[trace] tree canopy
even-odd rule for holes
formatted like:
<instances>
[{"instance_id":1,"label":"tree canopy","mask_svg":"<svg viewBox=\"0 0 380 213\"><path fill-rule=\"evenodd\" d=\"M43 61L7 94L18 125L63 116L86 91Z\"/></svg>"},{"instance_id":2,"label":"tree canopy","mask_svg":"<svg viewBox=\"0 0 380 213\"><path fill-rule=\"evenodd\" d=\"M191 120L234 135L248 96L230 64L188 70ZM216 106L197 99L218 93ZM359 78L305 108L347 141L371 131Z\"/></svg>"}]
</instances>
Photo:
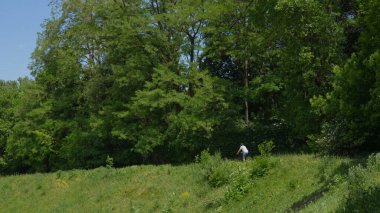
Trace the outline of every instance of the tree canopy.
<instances>
[{"instance_id":1,"label":"tree canopy","mask_svg":"<svg viewBox=\"0 0 380 213\"><path fill-rule=\"evenodd\" d=\"M4 172L27 172L77 168L94 168L105 164L106 159L112 158L115 166L145 163L179 163L191 160L204 149L219 151L225 156L232 156L242 141L254 152L258 145L266 141L273 141L277 151L282 152L300 150L333 153L349 153L378 148L380 116L380 92L378 80L380 67L380 29L377 12L380 8L378 1L278 0L101 0L59 0L52 2L52 16L43 23L43 30L39 35L30 67L33 78L0 82L0 170Z\"/></svg>"}]
</instances>

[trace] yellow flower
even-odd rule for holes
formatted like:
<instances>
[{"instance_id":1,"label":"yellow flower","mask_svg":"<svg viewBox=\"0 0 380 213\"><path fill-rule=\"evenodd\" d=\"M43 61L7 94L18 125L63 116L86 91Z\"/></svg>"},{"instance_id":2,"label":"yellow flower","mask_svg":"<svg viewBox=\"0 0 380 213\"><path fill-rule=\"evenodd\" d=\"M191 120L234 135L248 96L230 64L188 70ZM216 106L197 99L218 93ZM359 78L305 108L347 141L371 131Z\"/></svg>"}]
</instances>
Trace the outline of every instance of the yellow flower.
<instances>
[{"instance_id":1,"label":"yellow flower","mask_svg":"<svg viewBox=\"0 0 380 213\"><path fill-rule=\"evenodd\" d=\"M190 195L190 193L186 191L184 193L183 191L180 195L181 198L188 198Z\"/></svg>"}]
</instances>

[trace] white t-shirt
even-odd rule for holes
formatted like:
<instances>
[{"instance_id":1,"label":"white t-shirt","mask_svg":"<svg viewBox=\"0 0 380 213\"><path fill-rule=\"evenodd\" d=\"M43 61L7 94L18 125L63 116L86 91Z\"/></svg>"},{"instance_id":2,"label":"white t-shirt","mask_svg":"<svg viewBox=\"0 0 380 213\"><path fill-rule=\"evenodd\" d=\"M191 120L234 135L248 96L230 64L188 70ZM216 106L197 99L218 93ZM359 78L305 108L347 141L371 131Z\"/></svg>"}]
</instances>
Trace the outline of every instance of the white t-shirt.
<instances>
[{"instance_id":1,"label":"white t-shirt","mask_svg":"<svg viewBox=\"0 0 380 213\"><path fill-rule=\"evenodd\" d=\"M244 153L248 153L248 148L247 150L246 146L242 145L240 148L240 150Z\"/></svg>"}]
</instances>

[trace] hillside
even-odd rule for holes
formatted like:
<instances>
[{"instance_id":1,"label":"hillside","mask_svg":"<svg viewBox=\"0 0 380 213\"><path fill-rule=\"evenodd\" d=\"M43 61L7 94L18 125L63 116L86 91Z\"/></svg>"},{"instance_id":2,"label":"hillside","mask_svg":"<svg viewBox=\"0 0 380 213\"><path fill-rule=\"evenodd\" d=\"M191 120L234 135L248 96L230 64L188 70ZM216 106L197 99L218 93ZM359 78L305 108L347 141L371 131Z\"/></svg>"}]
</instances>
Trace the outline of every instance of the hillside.
<instances>
[{"instance_id":1,"label":"hillside","mask_svg":"<svg viewBox=\"0 0 380 213\"><path fill-rule=\"evenodd\" d=\"M364 192L367 207L377 211L379 207L374 196L379 196L380 176L379 155L370 158L366 167L359 166L353 167L359 161L345 158L327 157L320 157L312 155L287 155L268 157L258 157L245 162L222 160L218 155L212 156L204 152L195 164L177 166L165 165L155 166L151 165L120 168L100 168L92 170L83 170L61 171L45 174L19 175L0 177L0 208L2 212L84 212L151 212L290 212L294 211L309 212L326 212L355 210L349 205L354 204L359 208L362 200L349 196ZM356 182L358 187L353 188Z\"/></svg>"}]
</instances>

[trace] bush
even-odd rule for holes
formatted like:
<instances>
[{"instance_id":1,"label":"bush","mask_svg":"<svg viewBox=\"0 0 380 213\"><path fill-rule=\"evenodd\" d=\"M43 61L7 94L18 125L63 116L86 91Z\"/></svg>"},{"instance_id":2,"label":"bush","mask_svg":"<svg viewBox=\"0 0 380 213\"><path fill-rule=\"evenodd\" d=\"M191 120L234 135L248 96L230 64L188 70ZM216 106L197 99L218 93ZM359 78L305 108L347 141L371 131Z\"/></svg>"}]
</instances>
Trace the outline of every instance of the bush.
<instances>
[{"instance_id":1,"label":"bush","mask_svg":"<svg viewBox=\"0 0 380 213\"><path fill-rule=\"evenodd\" d=\"M252 160L251 171L251 176L254 177L261 177L267 175L270 170L276 166L277 162L276 160L270 157L264 156L259 156L261 157L257 157L253 162Z\"/></svg>"},{"instance_id":2,"label":"bush","mask_svg":"<svg viewBox=\"0 0 380 213\"><path fill-rule=\"evenodd\" d=\"M215 187L218 187L228 183L230 179L231 170L231 165L225 162L221 163L223 164L220 164L213 169L211 171L208 177L208 180L211 185Z\"/></svg>"},{"instance_id":3,"label":"bush","mask_svg":"<svg viewBox=\"0 0 380 213\"><path fill-rule=\"evenodd\" d=\"M367 166L368 170L370 170L372 172L379 172L380 170L380 153L375 154L371 155L370 155L367 162Z\"/></svg>"},{"instance_id":4,"label":"bush","mask_svg":"<svg viewBox=\"0 0 380 213\"><path fill-rule=\"evenodd\" d=\"M230 186L228 188L226 193L225 194L225 198L226 202L228 202L234 200L239 200L248 192L251 187L253 183L251 179L250 178L250 174L247 168L240 168L239 166L239 169L231 174Z\"/></svg>"},{"instance_id":5,"label":"bush","mask_svg":"<svg viewBox=\"0 0 380 213\"><path fill-rule=\"evenodd\" d=\"M380 196L380 181L378 178L380 170L380 153L375 155L371 155L368 159L366 168L360 165L350 168L347 180L348 184L348 194L345 201L340 207L339 212L380 212L380 203L378 199Z\"/></svg>"},{"instance_id":6,"label":"bush","mask_svg":"<svg viewBox=\"0 0 380 213\"><path fill-rule=\"evenodd\" d=\"M325 123L322 126L320 134L310 135L308 137L308 143L307 141L309 147L312 151L319 152L323 154L344 154L352 152L359 148L364 144L365 140L364 136L358 138L358 135L363 135L359 133L355 135L351 129L358 129L353 127L345 120L340 120L338 121L333 121Z\"/></svg>"},{"instance_id":7,"label":"bush","mask_svg":"<svg viewBox=\"0 0 380 213\"><path fill-rule=\"evenodd\" d=\"M289 144L290 133L291 128L288 123L284 120L278 117L274 116L268 119L260 119L261 116L257 116L251 120L249 127L251 131L250 133L252 139L255 144L265 141L272 140L276 147L282 150L288 150L292 144Z\"/></svg>"},{"instance_id":8,"label":"bush","mask_svg":"<svg viewBox=\"0 0 380 213\"><path fill-rule=\"evenodd\" d=\"M229 163L223 160L220 153L216 153L215 155L211 155L207 150L203 151L202 151L201 155L196 157L196 162L200 164L202 169L202 174L211 186L216 187L222 186L223 185L229 182L230 176L232 172L233 166Z\"/></svg>"},{"instance_id":9,"label":"bush","mask_svg":"<svg viewBox=\"0 0 380 213\"><path fill-rule=\"evenodd\" d=\"M271 155L273 150L275 147L275 146L272 140L268 140L270 141L265 141L262 143L258 145L258 147L259 151L262 156L269 156Z\"/></svg>"},{"instance_id":10,"label":"bush","mask_svg":"<svg viewBox=\"0 0 380 213\"><path fill-rule=\"evenodd\" d=\"M211 161L211 160L213 157L209 152L209 150L203 150L200 155L197 155L195 161L200 164L202 168L204 168L208 166Z\"/></svg>"},{"instance_id":11,"label":"bush","mask_svg":"<svg viewBox=\"0 0 380 213\"><path fill-rule=\"evenodd\" d=\"M113 158L108 155L107 156L105 163L106 161L106 168L113 168L114 164L114 162Z\"/></svg>"},{"instance_id":12,"label":"bush","mask_svg":"<svg viewBox=\"0 0 380 213\"><path fill-rule=\"evenodd\" d=\"M2 172L5 168L7 164L5 159L1 157L0 158L0 172Z\"/></svg>"}]
</instances>

